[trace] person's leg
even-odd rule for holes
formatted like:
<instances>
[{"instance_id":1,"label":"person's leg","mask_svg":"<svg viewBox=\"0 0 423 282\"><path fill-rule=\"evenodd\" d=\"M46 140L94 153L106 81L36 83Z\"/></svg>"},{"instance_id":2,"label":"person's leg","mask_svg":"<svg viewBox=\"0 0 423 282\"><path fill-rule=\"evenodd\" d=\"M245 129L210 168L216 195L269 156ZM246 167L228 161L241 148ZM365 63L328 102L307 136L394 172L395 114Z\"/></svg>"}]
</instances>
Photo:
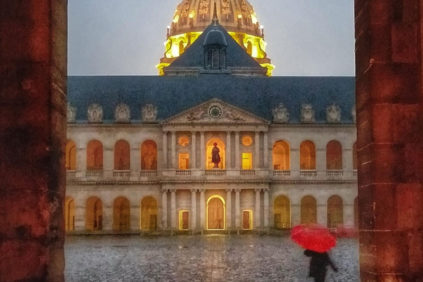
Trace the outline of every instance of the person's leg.
<instances>
[{"instance_id":1,"label":"person's leg","mask_svg":"<svg viewBox=\"0 0 423 282\"><path fill-rule=\"evenodd\" d=\"M326 273L327 272L323 272L316 274L315 278L315 282L323 282L325 281Z\"/></svg>"}]
</instances>

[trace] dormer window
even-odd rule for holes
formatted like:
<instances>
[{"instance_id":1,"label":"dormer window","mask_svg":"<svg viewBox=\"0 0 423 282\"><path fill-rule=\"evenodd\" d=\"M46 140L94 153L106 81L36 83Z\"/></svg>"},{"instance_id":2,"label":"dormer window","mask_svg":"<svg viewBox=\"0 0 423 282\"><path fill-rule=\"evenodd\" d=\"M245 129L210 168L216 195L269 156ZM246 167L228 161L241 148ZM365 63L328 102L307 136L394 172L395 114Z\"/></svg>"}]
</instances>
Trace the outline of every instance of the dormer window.
<instances>
[{"instance_id":1,"label":"dormer window","mask_svg":"<svg viewBox=\"0 0 423 282\"><path fill-rule=\"evenodd\" d=\"M204 49L204 68L207 70L220 70L226 68L226 51L227 43L226 39L224 35L220 30L216 29L211 29L207 34L203 45Z\"/></svg>"},{"instance_id":2,"label":"dormer window","mask_svg":"<svg viewBox=\"0 0 423 282\"><path fill-rule=\"evenodd\" d=\"M224 69L226 64L225 63L226 51L219 48L211 48L207 50L205 64L205 69L214 70Z\"/></svg>"}]
</instances>

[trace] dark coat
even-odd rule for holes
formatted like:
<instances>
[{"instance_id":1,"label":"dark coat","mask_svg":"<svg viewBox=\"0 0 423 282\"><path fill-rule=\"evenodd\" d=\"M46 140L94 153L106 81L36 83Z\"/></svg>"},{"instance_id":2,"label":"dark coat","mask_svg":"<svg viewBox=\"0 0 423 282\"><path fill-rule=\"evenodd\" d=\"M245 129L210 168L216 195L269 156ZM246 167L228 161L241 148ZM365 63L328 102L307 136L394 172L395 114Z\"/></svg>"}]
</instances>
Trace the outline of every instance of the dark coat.
<instances>
[{"instance_id":1,"label":"dark coat","mask_svg":"<svg viewBox=\"0 0 423 282\"><path fill-rule=\"evenodd\" d=\"M336 272L337 272L337 268L336 267L329 257L329 256L326 252L324 253L320 253L309 250L305 250L304 255L311 257L310 266L309 276L312 277L320 277L325 275L327 270L327 266L330 265L332 269Z\"/></svg>"}]
</instances>

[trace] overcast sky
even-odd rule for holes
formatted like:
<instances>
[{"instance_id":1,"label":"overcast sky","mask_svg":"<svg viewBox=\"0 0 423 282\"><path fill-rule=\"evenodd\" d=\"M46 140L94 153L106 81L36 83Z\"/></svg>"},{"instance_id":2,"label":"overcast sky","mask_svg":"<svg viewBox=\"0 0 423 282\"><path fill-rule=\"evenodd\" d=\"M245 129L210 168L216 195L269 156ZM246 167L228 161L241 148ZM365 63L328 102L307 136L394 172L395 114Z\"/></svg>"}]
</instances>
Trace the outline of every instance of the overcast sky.
<instances>
[{"instance_id":1,"label":"overcast sky","mask_svg":"<svg viewBox=\"0 0 423 282\"><path fill-rule=\"evenodd\" d=\"M69 0L69 46L68 69L70 75L157 75L155 66L163 55L166 28L171 21L175 9L180 0ZM354 75L354 29L353 0L249 0L255 9L259 20L265 29L265 38L268 44L267 52L276 68L273 75L284 76L305 76L330 75L349 76Z\"/></svg>"}]
</instances>

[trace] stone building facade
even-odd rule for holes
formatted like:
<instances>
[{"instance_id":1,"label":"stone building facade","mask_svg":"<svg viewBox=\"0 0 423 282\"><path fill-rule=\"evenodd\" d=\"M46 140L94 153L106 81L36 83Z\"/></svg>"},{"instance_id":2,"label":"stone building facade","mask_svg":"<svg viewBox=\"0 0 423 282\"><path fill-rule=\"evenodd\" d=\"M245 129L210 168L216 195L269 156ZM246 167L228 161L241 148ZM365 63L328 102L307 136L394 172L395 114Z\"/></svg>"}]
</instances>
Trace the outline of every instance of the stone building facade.
<instances>
[{"instance_id":1,"label":"stone building facade","mask_svg":"<svg viewBox=\"0 0 423 282\"><path fill-rule=\"evenodd\" d=\"M202 232L285 229L301 223L319 223L335 229L340 226L355 227L357 219L356 199L357 189L355 150L356 131L355 124L354 77L268 77L268 69L250 55L245 46L239 44L219 22L216 5L212 22L184 52L163 69L163 76L147 77L68 77L68 142L66 147L67 181L67 194L65 210L66 228L69 232L127 232L180 231ZM219 158L211 158L217 149Z\"/></svg>"}]
</instances>

